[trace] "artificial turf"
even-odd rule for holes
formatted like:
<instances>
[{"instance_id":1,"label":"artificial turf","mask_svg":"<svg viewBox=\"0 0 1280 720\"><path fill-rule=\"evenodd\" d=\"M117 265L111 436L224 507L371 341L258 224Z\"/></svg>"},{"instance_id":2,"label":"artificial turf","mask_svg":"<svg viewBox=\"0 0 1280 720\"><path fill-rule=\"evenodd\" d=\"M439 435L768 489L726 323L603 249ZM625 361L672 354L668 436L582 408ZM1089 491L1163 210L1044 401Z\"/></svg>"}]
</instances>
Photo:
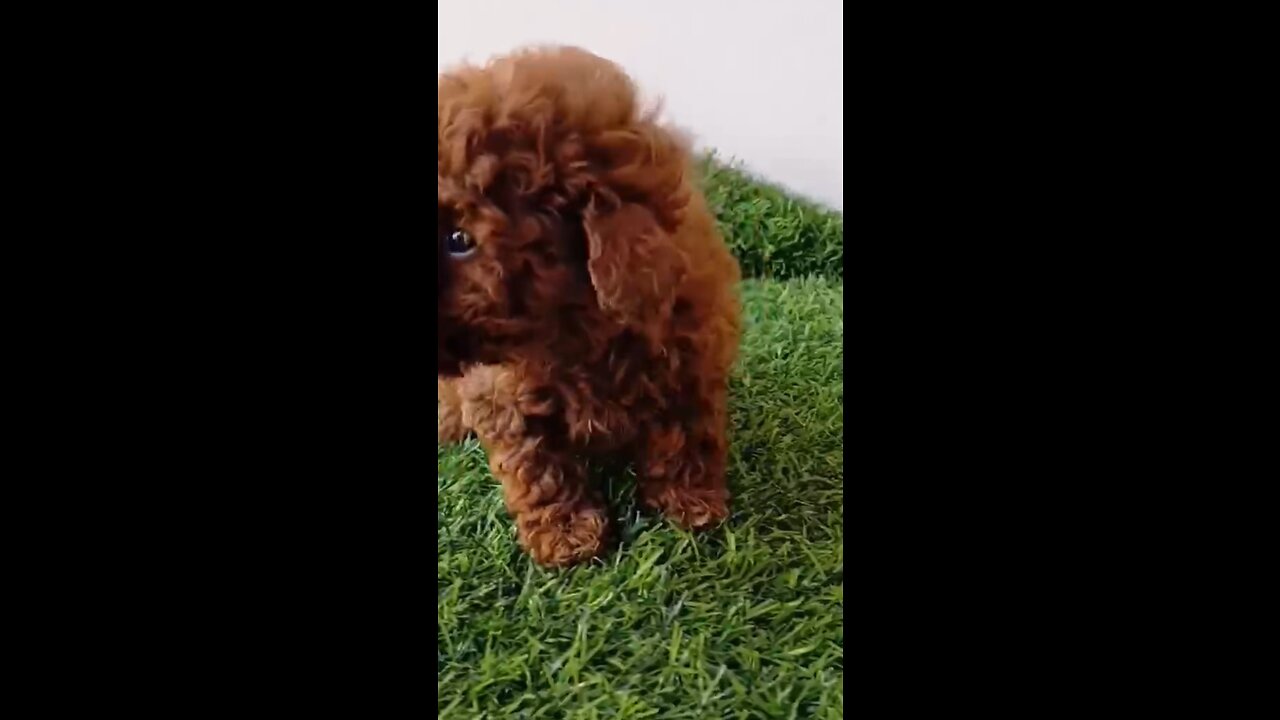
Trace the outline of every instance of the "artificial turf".
<instances>
[{"instance_id":1,"label":"artificial turf","mask_svg":"<svg viewBox=\"0 0 1280 720\"><path fill-rule=\"evenodd\" d=\"M703 158L699 164L702 185L709 204L717 217L720 230L742 266L744 276L780 279L818 275L843 278L844 249L843 215L807 201L752 176L735 163L722 161L712 154Z\"/></svg>"},{"instance_id":2,"label":"artificial turf","mask_svg":"<svg viewBox=\"0 0 1280 720\"><path fill-rule=\"evenodd\" d=\"M716 531L694 536L638 511L631 498L631 475L605 475L622 545L598 563L567 570L540 570L521 553L481 451L474 442L438 451L438 718L843 718L843 279L833 271L827 277L789 280L755 279L744 282L745 336L732 387L731 484L735 494L733 518Z\"/></svg>"}]
</instances>

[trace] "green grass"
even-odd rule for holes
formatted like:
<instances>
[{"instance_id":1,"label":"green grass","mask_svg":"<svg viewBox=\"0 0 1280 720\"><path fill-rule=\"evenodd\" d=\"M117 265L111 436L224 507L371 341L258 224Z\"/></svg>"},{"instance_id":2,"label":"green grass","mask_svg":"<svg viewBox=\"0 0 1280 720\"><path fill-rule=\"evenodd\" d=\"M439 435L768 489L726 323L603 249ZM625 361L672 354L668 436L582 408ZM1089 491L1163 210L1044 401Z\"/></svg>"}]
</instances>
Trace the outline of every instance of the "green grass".
<instances>
[{"instance_id":1,"label":"green grass","mask_svg":"<svg viewBox=\"0 0 1280 720\"><path fill-rule=\"evenodd\" d=\"M475 444L438 450L438 717L472 720L518 718L843 718L843 280L806 279L786 281L751 280L743 284L747 328L732 391L732 479L736 512L725 527L695 536L637 511L631 496L631 476L606 477L623 546L596 564L563 571L541 570L520 553L496 487Z\"/></svg>"},{"instance_id":2,"label":"green grass","mask_svg":"<svg viewBox=\"0 0 1280 720\"><path fill-rule=\"evenodd\" d=\"M779 189L760 182L732 165L720 162L713 156L705 159L701 167L704 189L725 238L741 264L744 276L781 279L817 275L843 278L843 214L796 198Z\"/></svg>"}]
</instances>

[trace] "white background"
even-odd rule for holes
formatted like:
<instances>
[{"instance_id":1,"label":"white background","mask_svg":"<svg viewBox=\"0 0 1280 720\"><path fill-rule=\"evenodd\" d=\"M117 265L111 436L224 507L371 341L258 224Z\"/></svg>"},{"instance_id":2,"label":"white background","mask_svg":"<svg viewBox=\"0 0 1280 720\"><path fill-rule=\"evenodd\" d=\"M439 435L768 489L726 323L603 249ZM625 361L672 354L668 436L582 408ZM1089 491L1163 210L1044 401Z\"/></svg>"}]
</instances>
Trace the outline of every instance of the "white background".
<instances>
[{"instance_id":1,"label":"white background","mask_svg":"<svg viewBox=\"0 0 1280 720\"><path fill-rule=\"evenodd\" d=\"M692 133L700 145L742 161L754 173L837 208L843 209L843 6L838 0L442 0L438 3L439 39L438 71L461 60L477 61L528 44L568 44L580 46L619 63L637 80L647 97L664 99L668 118Z\"/></svg>"}]
</instances>

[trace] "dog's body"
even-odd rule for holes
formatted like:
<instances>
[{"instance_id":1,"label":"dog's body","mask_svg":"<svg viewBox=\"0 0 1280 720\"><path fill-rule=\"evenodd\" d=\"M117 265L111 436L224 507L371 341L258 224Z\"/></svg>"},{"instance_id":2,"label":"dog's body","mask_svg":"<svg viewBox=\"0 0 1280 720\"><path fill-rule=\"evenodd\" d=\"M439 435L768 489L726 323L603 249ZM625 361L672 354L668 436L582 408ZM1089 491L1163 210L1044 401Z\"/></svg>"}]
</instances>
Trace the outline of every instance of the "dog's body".
<instances>
[{"instance_id":1,"label":"dog's body","mask_svg":"<svg viewBox=\"0 0 1280 720\"><path fill-rule=\"evenodd\" d=\"M599 554L608 536L608 513L585 473L584 455L613 455L634 461L641 501L687 527L708 527L727 517L726 385L740 335L735 288L740 273L693 182L687 147L639 107L633 85L616 66L577 49L532 50L442 75L438 87L438 440L455 442L471 430L481 439L516 522L521 542L538 563L563 566Z\"/></svg>"}]
</instances>

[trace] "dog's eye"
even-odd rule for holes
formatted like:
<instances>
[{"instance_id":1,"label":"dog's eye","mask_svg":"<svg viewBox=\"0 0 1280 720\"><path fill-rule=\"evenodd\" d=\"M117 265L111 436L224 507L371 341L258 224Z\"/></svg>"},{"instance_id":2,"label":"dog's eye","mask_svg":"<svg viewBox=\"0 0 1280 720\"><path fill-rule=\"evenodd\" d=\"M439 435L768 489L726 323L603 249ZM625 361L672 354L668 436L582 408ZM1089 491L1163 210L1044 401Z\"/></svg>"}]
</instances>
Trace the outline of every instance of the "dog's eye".
<instances>
[{"instance_id":1,"label":"dog's eye","mask_svg":"<svg viewBox=\"0 0 1280 720\"><path fill-rule=\"evenodd\" d=\"M466 232L459 230L454 230L448 237L446 243L447 250L452 256L463 257L469 255L475 250L476 245L472 237Z\"/></svg>"}]
</instances>

